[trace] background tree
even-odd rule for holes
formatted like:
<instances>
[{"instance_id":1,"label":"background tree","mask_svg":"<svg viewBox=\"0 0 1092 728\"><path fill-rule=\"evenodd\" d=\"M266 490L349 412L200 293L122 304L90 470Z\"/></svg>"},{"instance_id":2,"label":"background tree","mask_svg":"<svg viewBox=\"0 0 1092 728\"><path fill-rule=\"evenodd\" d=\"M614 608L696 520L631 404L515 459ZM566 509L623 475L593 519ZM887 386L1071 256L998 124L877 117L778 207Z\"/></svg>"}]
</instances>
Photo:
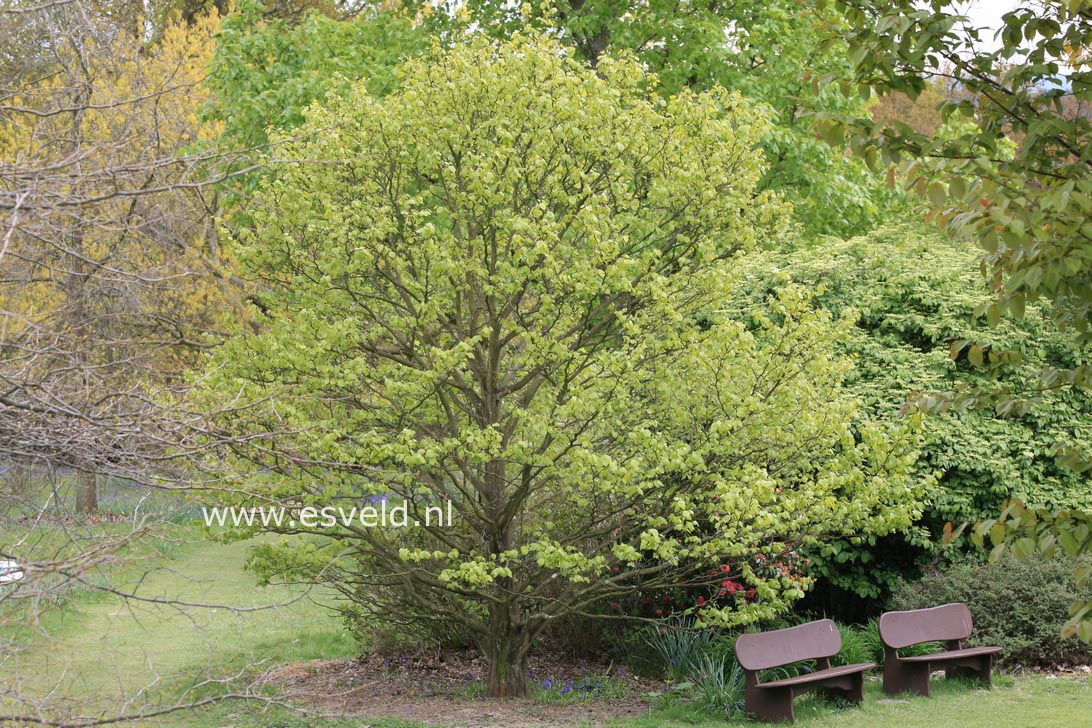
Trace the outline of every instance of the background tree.
<instances>
[{"instance_id":1,"label":"background tree","mask_svg":"<svg viewBox=\"0 0 1092 728\"><path fill-rule=\"evenodd\" d=\"M306 107L331 93L346 94L351 81L363 80L371 93L382 95L393 89L395 71L401 62L426 50L428 43L427 29L398 4L366 5L350 19L336 18L317 12L308 13L297 22L264 17L265 5L255 0L241 0L236 11L226 17L218 34L208 84L214 95L205 114L221 126L221 145L230 149L251 149L268 143L268 131L286 131L302 124Z\"/></svg>"},{"instance_id":2,"label":"background tree","mask_svg":"<svg viewBox=\"0 0 1092 728\"><path fill-rule=\"evenodd\" d=\"M944 122L940 110L946 98L947 92L942 83L933 79L927 81L923 90L912 98L905 93L895 92L873 98L868 107L869 114L878 127L883 128L904 124L916 133L931 136L939 131Z\"/></svg>"},{"instance_id":3,"label":"background tree","mask_svg":"<svg viewBox=\"0 0 1092 728\"><path fill-rule=\"evenodd\" d=\"M660 79L659 91L667 96L685 88L704 90L719 85L745 95L751 102L762 107L772 122L762 144L769 164L757 188L776 190L795 206L795 219L807 233L846 235L864 232L876 224L885 208L896 203L900 195L887 189L860 161L823 142L816 133L820 115L831 113L865 116L863 100L841 94L837 84L820 84L820 77L850 73L845 45L829 38L845 22L833 8L818 10L792 0L738 0L703 3L637 2L626 0L548 0L514 4L497 0L472 0L466 4L466 17L455 17L456 25L469 21L500 38L520 29L529 15L541 25L555 30L562 42L575 48L579 56L594 68L603 52L633 51ZM409 0L407 7L424 9L430 4Z\"/></svg>"},{"instance_id":4,"label":"background tree","mask_svg":"<svg viewBox=\"0 0 1092 728\"><path fill-rule=\"evenodd\" d=\"M783 228L783 210L772 195L754 190L764 172L755 145L767 128L740 97L720 90L661 98L636 59L600 55L594 72L541 36L518 34L498 46L482 37L406 67L398 89L379 100L356 83L349 98L329 97L280 153L292 160L263 183L252 211L255 227L235 242L247 271L260 289L261 333L237 337L220 348L199 389L206 401L233 407L213 427L240 460L239 480L252 495L235 503L353 507L381 497L408 507L410 528L325 527L296 520L278 530L315 536L257 547L253 563L265 574L322 580L384 619L419 619L467 629L488 657L490 695L527 695L527 652L550 620L643 590L690 585L698 596L686 607L707 622L733 624L775 615L804 591L796 577L755 571L756 554L781 555L832 534L884 533L907 525L916 514L920 485L906 475L916 452L912 420L888 431L869 423L850 429L855 406L840 390L849 363L832 348L852 322L812 311L800 292L787 288L741 319L721 311L742 255ZM755 597L714 602L701 595L728 577L753 585ZM428 524L425 508L451 502L454 523Z\"/></svg>"},{"instance_id":5,"label":"background tree","mask_svg":"<svg viewBox=\"0 0 1092 728\"><path fill-rule=\"evenodd\" d=\"M22 10L21 3L8 4L4 34L20 44L3 60L7 68L0 91L0 207L5 214L0 251L0 298L4 310L0 349L0 444L8 457L25 462L46 460L78 472L77 507L85 512L95 510L95 473L110 471L137 475L169 444L159 427L171 416L155 403L155 391L181 384L180 373L210 343L223 315L238 307L225 280L225 259L216 242L210 214L216 203L208 191L210 156L186 152L204 139L197 111L206 96L200 85L211 55L215 16L189 27L171 26L150 46L127 19L118 25L116 9L70 2Z\"/></svg>"},{"instance_id":6,"label":"background tree","mask_svg":"<svg viewBox=\"0 0 1092 728\"><path fill-rule=\"evenodd\" d=\"M62 677L53 686L35 685L20 649L57 625L46 616L90 591L128 606L139 601L169 604L171 599L134 593L144 574L135 565L162 558L156 533L175 505L174 499L152 516L138 494L124 524L119 514L72 519L56 512L73 500L82 512L96 508L98 479L153 482L178 475L168 458L185 414L165 407L160 395L183 386L183 371L218 337L223 318L241 310L232 287L225 282L231 263L212 233L219 155L200 150L216 129L204 126L196 113L209 96L202 86L218 20L210 15L188 24L155 24L138 3L0 1L0 453L0 471L15 466L23 488L1 504L0 559L15 561L24 577L0 590L0 723L7 725L93 725L143 719L251 692L246 683L225 690L218 676L185 680L194 690L171 694L136 688L126 694L119 675L119 695L69 695Z\"/></svg>"}]
</instances>

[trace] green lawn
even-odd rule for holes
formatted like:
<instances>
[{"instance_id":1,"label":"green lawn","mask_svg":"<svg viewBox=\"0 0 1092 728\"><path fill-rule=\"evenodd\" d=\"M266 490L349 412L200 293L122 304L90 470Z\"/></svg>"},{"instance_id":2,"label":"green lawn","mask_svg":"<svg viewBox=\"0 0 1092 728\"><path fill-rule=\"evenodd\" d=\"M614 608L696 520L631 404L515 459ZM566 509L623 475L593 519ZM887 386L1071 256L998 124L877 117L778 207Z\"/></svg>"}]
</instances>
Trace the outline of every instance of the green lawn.
<instances>
[{"instance_id":1,"label":"green lawn","mask_svg":"<svg viewBox=\"0 0 1092 728\"><path fill-rule=\"evenodd\" d=\"M20 674L23 693L40 696L53 689L55 696L67 696L84 709L111 705L158 680L151 694L169 702L183 686L205 676L227 676L250 664L270 665L351 656L357 647L334 614L306 598L275 609L241 613L222 608L181 608L159 604L123 603L112 597L84 597L45 620L49 637L35 637L21 654L0 656L0 678ZM863 708L840 709L811 697L797 699L797 725L809 728L933 728L940 726L996 728L1032 726L1036 728L1092 726L1092 678L998 677L993 691L980 690L968 684L937 684L934 697L890 700L880 693L878 680L870 680ZM146 574L137 592L146 597L250 607L293 600L303 591L285 586L258 588L242 567L246 544L223 545L206 540L177 548L174 559ZM397 719L375 720L305 718L281 708L258 714L246 705L231 702L190 714L175 714L154 725L196 727L364 728L421 728L425 725ZM616 728L658 728L754 726L754 721L712 721L681 704L654 711L649 717L615 722Z\"/></svg>"},{"instance_id":2,"label":"green lawn","mask_svg":"<svg viewBox=\"0 0 1092 728\"><path fill-rule=\"evenodd\" d=\"M1074 728L1092 725L1092 680L1086 678L998 677L992 690L983 690L966 683L945 684L942 680L935 682L932 698L909 697L892 699L882 693L878 679L871 680L866 686L865 700L860 708L837 708L811 696L798 698L795 704L796 724L808 728L933 728L944 727L967 728ZM619 723L626 728L679 728L698 724L710 728L753 726L760 724L751 720L708 721L681 707L653 714L650 718Z\"/></svg>"},{"instance_id":3,"label":"green lawn","mask_svg":"<svg viewBox=\"0 0 1092 728\"><path fill-rule=\"evenodd\" d=\"M36 634L19 654L0 657L0 674L5 680L18 673L23 694L64 696L85 709L110 706L155 683L153 694L165 698L200 677L231 675L251 664L264 666L311 659L345 657L355 653L354 640L344 631L337 616L308 598L303 589L283 586L258 588L252 575L243 570L245 543L226 544L204 541L180 547L178 557L145 573L135 591L144 598L241 607L286 604L272 609L242 612L220 607L185 607L120 599L109 594L77 595L66 608L51 612L43 622L45 634Z\"/></svg>"}]
</instances>

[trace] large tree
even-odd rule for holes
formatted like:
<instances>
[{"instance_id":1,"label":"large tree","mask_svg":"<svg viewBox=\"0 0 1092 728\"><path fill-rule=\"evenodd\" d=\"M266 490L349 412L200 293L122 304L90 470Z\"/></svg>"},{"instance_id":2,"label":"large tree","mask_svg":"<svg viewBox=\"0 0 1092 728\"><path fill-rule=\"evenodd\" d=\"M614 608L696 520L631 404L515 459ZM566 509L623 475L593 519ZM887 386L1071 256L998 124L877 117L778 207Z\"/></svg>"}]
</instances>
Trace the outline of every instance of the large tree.
<instances>
[{"instance_id":1,"label":"large tree","mask_svg":"<svg viewBox=\"0 0 1092 728\"><path fill-rule=\"evenodd\" d=\"M267 571L327 581L380 620L427 619L468 629L488 658L490 695L527 695L526 654L550 620L646 589L691 588L687 609L709 622L740 623L777 614L803 591L798 577L756 567L763 554L783 554L830 534L884 533L907 525L917 512L918 485L907 476L917 443L911 422L891 433L866 423L851 429L855 405L839 388L849 364L832 347L853 319L831 320L790 287L738 319L720 310L739 267L761 238L779 235L785 214L774 197L754 190L764 170L756 144L767 127L739 96L718 89L662 99L636 59L601 56L594 73L543 36L518 34L498 46L482 38L407 66L396 92L376 100L359 83L345 100L331 97L280 151L294 161L277 167L251 208L256 229L238 236L238 255L259 286L262 332L233 339L217 353L200 390L223 414L213 426L239 459L248 504L352 508L380 498L408 507L410 528L283 522L278 531L315 536L260 546L254 562ZM451 502L453 523L427 523L426 507ZM719 600L726 579L744 580L756 591Z\"/></svg>"}]
</instances>

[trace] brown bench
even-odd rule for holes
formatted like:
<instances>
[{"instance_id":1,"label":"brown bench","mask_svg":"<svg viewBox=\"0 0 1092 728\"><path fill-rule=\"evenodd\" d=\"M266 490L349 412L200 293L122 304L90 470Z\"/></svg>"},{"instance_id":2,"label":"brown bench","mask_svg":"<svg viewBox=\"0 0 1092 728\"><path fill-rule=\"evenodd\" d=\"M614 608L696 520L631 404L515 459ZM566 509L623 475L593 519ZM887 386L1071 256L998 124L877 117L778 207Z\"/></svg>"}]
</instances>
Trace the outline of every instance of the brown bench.
<instances>
[{"instance_id":1,"label":"brown bench","mask_svg":"<svg viewBox=\"0 0 1092 728\"><path fill-rule=\"evenodd\" d=\"M831 667L830 658L841 650L841 636L834 622L828 618L781 630L740 635L735 642L735 655L745 674L745 709L763 721L794 720L792 701L796 695L816 689L859 703L863 698L863 673L873 667L875 663L865 663L835 667ZM784 666L810 659L816 660L818 667L816 671L789 678L765 682L759 680L759 671Z\"/></svg>"},{"instance_id":2,"label":"brown bench","mask_svg":"<svg viewBox=\"0 0 1092 728\"><path fill-rule=\"evenodd\" d=\"M930 696L930 674L939 667L944 667L947 677L963 674L973 676L989 687L993 656L1003 651L1000 647L963 648L963 642L972 632L973 624L968 607L960 602L926 609L883 613L879 621L879 633L885 648L885 663L883 673L883 691L889 695L907 692L925 696ZM942 641L947 649L941 652L927 655L900 657L897 651L921 642Z\"/></svg>"}]
</instances>

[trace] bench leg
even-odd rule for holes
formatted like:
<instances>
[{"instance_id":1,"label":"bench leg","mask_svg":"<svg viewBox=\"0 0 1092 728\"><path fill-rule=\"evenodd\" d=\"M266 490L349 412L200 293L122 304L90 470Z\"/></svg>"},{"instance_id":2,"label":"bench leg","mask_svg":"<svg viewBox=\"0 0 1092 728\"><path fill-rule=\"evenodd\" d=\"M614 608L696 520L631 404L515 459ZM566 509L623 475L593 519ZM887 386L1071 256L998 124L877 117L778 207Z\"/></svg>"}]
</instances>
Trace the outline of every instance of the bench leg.
<instances>
[{"instance_id":1,"label":"bench leg","mask_svg":"<svg viewBox=\"0 0 1092 728\"><path fill-rule=\"evenodd\" d=\"M992 659L993 655L988 654L974 658L978 665L959 665L945 668L946 678L950 679L957 676L968 676L977 680L981 683L989 690L992 686L991 678L992 666Z\"/></svg>"},{"instance_id":2,"label":"bench leg","mask_svg":"<svg viewBox=\"0 0 1092 728\"><path fill-rule=\"evenodd\" d=\"M770 688L762 689L755 688L746 690L745 697L745 711L754 715L761 722L776 722L785 721L790 723L794 721L793 704L793 695L790 688Z\"/></svg>"},{"instance_id":3,"label":"bench leg","mask_svg":"<svg viewBox=\"0 0 1092 728\"><path fill-rule=\"evenodd\" d=\"M853 673L824 683L822 690L826 695L840 698L853 703L861 703L863 699L863 672Z\"/></svg>"},{"instance_id":4,"label":"bench leg","mask_svg":"<svg viewBox=\"0 0 1092 728\"><path fill-rule=\"evenodd\" d=\"M843 693L844 697L850 701L856 703L861 703L863 700L863 690L864 672L859 672L852 675L852 684L850 690Z\"/></svg>"},{"instance_id":5,"label":"bench leg","mask_svg":"<svg viewBox=\"0 0 1092 728\"><path fill-rule=\"evenodd\" d=\"M921 662L907 663L891 658L885 660L883 675L883 693L891 695L902 693L910 693L926 697L930 696L929 679L931 672L930 664Z\"/></svg>"},{"instance_id":6,"label":"bench leg","mask_svg":"<svg viewBox=\"0 0 1092 728\"><path fill-rule=\"evenodd\" d=\"M987 689L992 689L992 682L991 678L993 655L984 655L982 658L979 676L979 679Z\"/></svg>"}]
</instances>

